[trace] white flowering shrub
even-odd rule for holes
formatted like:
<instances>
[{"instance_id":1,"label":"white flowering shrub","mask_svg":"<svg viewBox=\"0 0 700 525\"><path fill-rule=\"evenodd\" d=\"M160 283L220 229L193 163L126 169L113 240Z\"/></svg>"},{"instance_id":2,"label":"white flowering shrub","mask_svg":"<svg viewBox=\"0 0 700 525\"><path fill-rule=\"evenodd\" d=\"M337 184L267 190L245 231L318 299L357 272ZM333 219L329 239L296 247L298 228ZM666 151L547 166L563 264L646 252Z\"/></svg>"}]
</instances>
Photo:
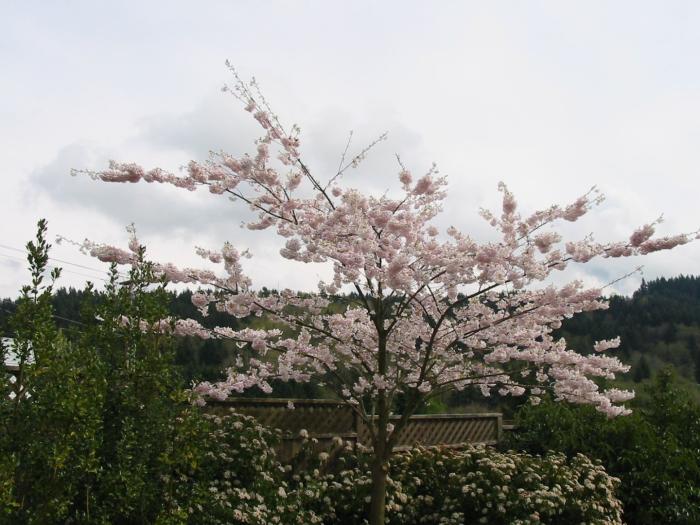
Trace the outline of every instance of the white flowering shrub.
<instances>
[{"instance_id":1,"label":"white flowering shrub","mask_svg":"<svg viewBox=\"0 0 700 525\"><path fill-rule=\"evenodd\" d=\"M288 486L284 467L277 461L273 447L280 437L278 433L260 425L254 418L232 412L225 415L201 414L197 408L173 423L180 428L171 447L172 474L165 478L164 510L157 523L162 524L184 523L201 525L216 524L306 524L321 523L320 519L300 506L300 500Z\"/></svg>"},{"instance_id":2,"label":"white flowering shrub","mask_svg":"<svg viewBox=\"0 0 700 525\"><path fill-rule=\"evenodd\" d=\"M165 488L162 511L156 524L263 524L331 525L366 524L371 496L371 455L366 452L353 453L352 446L337 439L330 450L318 452L316 440L303 436L302 462L284 465L277 460L274 449L280 434L262 426L253 418L232 412L222 415L202 414L195 408L174 421L176 438L164 460L171 463L170 474L162 480ZM440 525L478 523L519 525L532 524L621 524L622 507L614 492L620 482L581 454L569 460L561 453L543 457L515 452L500 452L481 446L462 449L418 448L396 454L388 474L386 523L406 525Z\"/></svg>"},{"instance_id":3,"label":"white flowering shrub","mask_svg":"<svg viewBox=\"0 0 700 525\"><path fill-rule=\"evenodd\" d=\"M512 452L501 453L486 447L470 447L462 450L416 448L408 452L396 454L389 471L387 498L387 523L406 525L419 524L439 525L477 523L523 525L541 523L566 525L577 524L621 524L622 507L614 492L620 481L608 475L602 467L581 454L568 461L561 453L542 457ZM323 524L366 523L367 506L370 498L371 480L368 458L346 455L339 459L336 471L322 476L307 475L311 495L306 505L323 518Z\"/></svg>"}]
</instances>

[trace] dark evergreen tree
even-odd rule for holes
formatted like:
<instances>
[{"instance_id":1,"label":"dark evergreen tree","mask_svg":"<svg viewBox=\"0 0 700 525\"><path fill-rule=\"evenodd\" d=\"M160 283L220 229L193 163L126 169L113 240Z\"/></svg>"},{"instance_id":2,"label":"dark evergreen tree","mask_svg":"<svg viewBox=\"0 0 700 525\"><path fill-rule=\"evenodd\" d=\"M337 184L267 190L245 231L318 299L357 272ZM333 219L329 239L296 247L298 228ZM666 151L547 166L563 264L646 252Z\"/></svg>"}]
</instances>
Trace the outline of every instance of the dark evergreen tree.
<instances>
[{"instance_id":1,"label":"dark evergreen tree","mask_svg":"<svg viewBox=\"0 0 700 525\"><path fill-rule=\"evenodd\" d=\"M693 359L694 363L694 374L696 382L700 383L700 347L698 344L697 339L694 335L687 338L687 346L690 353Z\"/></svg>"},{"instance_id":2,"label":"dark evergreen tree","mask_svg":"<svg viewBox=\"0 0 700 525\"><path fill-rule=\"evenodd\" d=\"M651 378L651 370L647 360L645 356L642 356L635 367L634 366L632 371L633 375L633 380L638 383L645 379Z\"/></svg>"}]
</instances>

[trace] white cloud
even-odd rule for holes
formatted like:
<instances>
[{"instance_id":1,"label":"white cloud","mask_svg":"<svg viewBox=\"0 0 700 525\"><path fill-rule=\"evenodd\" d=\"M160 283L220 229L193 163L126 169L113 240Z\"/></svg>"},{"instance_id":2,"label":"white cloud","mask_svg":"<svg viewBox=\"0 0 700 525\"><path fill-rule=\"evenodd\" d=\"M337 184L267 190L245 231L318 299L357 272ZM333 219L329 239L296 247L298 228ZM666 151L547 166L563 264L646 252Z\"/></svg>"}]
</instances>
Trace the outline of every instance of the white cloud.
<instances>
[{"instance_id":1,"label":"white cloud","mask_svg":"<svg viewBox=\"0 0 700 525\"><path fill-rule=\"evenodd\" d=\"M395 186L397 152L416 173L428 168L433 159L450 178L451 192L439 224L459 226L480 240L490 235L476 209L498 206L497 181L506 180L526 211L571 200L596 183L609 197L604 205L570 230L577 237L596 231L601 240L627 236L635 227L665 212L664 232L689 231L700 225L697 207L700 122L700 72L695 66L700 44L700 8L691 1L662 6L654 3L568 4L545 2L490 4L471 2L427 4L417 2L295 3L212 2L207 4L122 2L106 11L87 1L59 7L30 1L7 6L0 27L0 52L6 80L0 87L0 139L4 143L1 205L14 226L3 230L0 242L20 247L31 235L36 217L47 216L54 231L73 237L118 242L124 239L123 226L134 221L156 257L193 264L192 245L218 245L226 239L254 248L259 255L251 269L260 284L312 287L317 271L279 262L276 239L237 228L246 213L240 206L210 195L151 185L109 185L67 175L70 167L102 168L110 158L175 169L191 158L203 158L209 149L221 148L239 154L251 148L256 126L219 88L227 78L222 59L230 58L244 74L256 73L270 102L285 122L296 121L303 128L304 153L318 174L333 174L349 130L354 129L357 148L388 129L390 140L377 146L364 165L344 176L345 183L378 193ZM644 259L646 277L698 272L700 247L688 246ZM635 268L637 260L599 262L572 275L601 285ZM11 295L19 285L16 270L4 266L0 295ZM629 293L637 281L630 279L615 288ZM61 252L66 259L80 258L76 253Z\"/></svg>"}]
</instances>

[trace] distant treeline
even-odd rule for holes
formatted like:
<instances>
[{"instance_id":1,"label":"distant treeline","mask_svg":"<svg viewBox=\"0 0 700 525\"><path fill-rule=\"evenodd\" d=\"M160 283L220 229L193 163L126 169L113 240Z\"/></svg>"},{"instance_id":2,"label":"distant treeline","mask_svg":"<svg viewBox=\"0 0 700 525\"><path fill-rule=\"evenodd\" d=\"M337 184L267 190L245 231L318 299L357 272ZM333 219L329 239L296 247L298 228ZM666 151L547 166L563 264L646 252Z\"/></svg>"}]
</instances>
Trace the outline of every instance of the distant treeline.
<instances>
[{"instance_id":1,"label":"distant treeline","mask_svg":"<svg viewBox=\"0 0 700 525\"><path fill-rule=\"evenodd\" d=\"M596 340L622 336L622 346L614 352L624 361L634 366L629 376L636 381L641 381L663 366L672 365L681 376L700 383L700 276L681 276L668 279L662 278L643 283L632 297L614 296L610 298L610 309L580 314L565 321L556 335L565 337L570 347L582 353L590 353ZM229 341L188 338L177 340L177 363L188 381L215 380L221 377L222 371L241 350ZM229 316L212 310L209 316L203 317L191 302L192 291L172 293L170 308L173 316L196 319L208 327L221 326L262 328L270 323L266 318L234 319ZM85 292L71 288L57 290L54 295L54 310L58 324L69 335L78 333L90 320L81 318L81 306ZM314 385L278 385L276 395L318 396L323 394L322 388ZM0 330L3 336L12 337L7 328L7 320L16 307L15 299L3 299L0 305ZM335 298L338 311L354 300L353 296ZM263 293L276 293L265 289Z\"/></svg>"},{"instance_id":2,"label":"distant treeline","mask_svg":"<svg viewBox=\"0 0 700 525\"><path fill-rule=\"evenodd\" d=\"M611 296L609 309L581 314L565 321L557 335L565 337L570 347L582 353L590 353L593 343L597 340L620 336L622 340L620 348L614 351L624 362L632 365L631 377L636 381L644 380L655 370L667 365L675 367L680 375L696 382L700 382L700 276L682 276L671 278L660 278L649 282L643 281L639 289L631 297Z\"/></svg>"},{"instance_id":3,"label":"distant treeline","mask_svg":"<svg viewBox=\"0 0 700 525\"><path fill-rule=\"evenodd\" d=\"M238 348L232 341L212 339L204 340L193 337L176 338L176 364L180 369L186 382L215 381L223 378L225 368L241 353L249 350ZM203 316L191 301L192 291L170 292L170 311L175 318L192 318L209 328L217 326L228 326L235 329L271 327L271 322L264 318L236 319L211 308L208 316ZM53 299L54 314L57 325L63 330L68 339L77 338L84 329L96 320L83 318L82 306L86 297L85 291L72 288L59 288L54 292ZM317 385L309 384L280 383L275 385L275 395L281 397L324 397L329 394ZM13 338L8 321L17 308L16 300L5 298L0 301L0 336ZM247 395L262 395L260 391L250 391ZM262 293L277 293L265 289ZM345 298L339 298L338 303L345 302ZM96 293L96 300L100 301L100 294Z\"/></svg>"}]
</instances>

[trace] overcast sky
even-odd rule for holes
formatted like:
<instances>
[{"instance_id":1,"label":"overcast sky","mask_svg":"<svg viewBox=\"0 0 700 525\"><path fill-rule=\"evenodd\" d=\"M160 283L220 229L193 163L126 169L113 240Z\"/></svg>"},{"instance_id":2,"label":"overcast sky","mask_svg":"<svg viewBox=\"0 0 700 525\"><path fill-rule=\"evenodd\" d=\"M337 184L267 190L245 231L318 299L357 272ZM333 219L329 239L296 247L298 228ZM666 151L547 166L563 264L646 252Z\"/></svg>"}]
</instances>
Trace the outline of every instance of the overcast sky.
<instances>
[{"instance_id":1,"label":"overcast sky","mask_svg":"<svg viewBox=\"0 0 700 525\"><path fill-rule=\"evenodd\" d=\"M363 166L346 174L345 184L380 192L396 186L396 152L416 174L426 170L434 160L450 179L450 194L439 226L455 225L478 240L491 238L477 208L498 206L497 181L507 182L525 211L570 201L596 184L608 196L604 204L569 231L580 236L594 231L600 241L626 238L636 227L665 214L661 233L688 232L700 227L699 194L700 147L700 2L585 1L439 2L385 1L195 2L0 1L0 209L0 297L14 296L27 276L19 249L32 237L37 218L48 218L50 234L126 245L125 225L134 222L152 258L184 265L197 263L193 246L219 247L225 239L255 254L246 266L258 286L312 288L326 270L282 261L272 231L251 233L238 227L247 211L224 199L156 185L113 185L70 176L70 168L104 168L110 158L175 170L192 158L203 160L209 150L250 151L258 129L238 104L219 90L230 79L223 60L230 59L244 77L256 76L282 121L301 125L303 153L320 179L334 170L350 129L358 149L386 130L390 139L377 147ZM589 284L603 284L643 264L645 278L700 273L700 247L697 243L637 260L602 261L572 269L562 278L584 278ZM105 266L80 254L72 246L55 246L55 258L103 271ZM65 264L64 285L81 285L87 274L99 283L105 274ZM635 276L615 286L620 294L635 290L641 277Z\"/></svg>"}]
</instances>

